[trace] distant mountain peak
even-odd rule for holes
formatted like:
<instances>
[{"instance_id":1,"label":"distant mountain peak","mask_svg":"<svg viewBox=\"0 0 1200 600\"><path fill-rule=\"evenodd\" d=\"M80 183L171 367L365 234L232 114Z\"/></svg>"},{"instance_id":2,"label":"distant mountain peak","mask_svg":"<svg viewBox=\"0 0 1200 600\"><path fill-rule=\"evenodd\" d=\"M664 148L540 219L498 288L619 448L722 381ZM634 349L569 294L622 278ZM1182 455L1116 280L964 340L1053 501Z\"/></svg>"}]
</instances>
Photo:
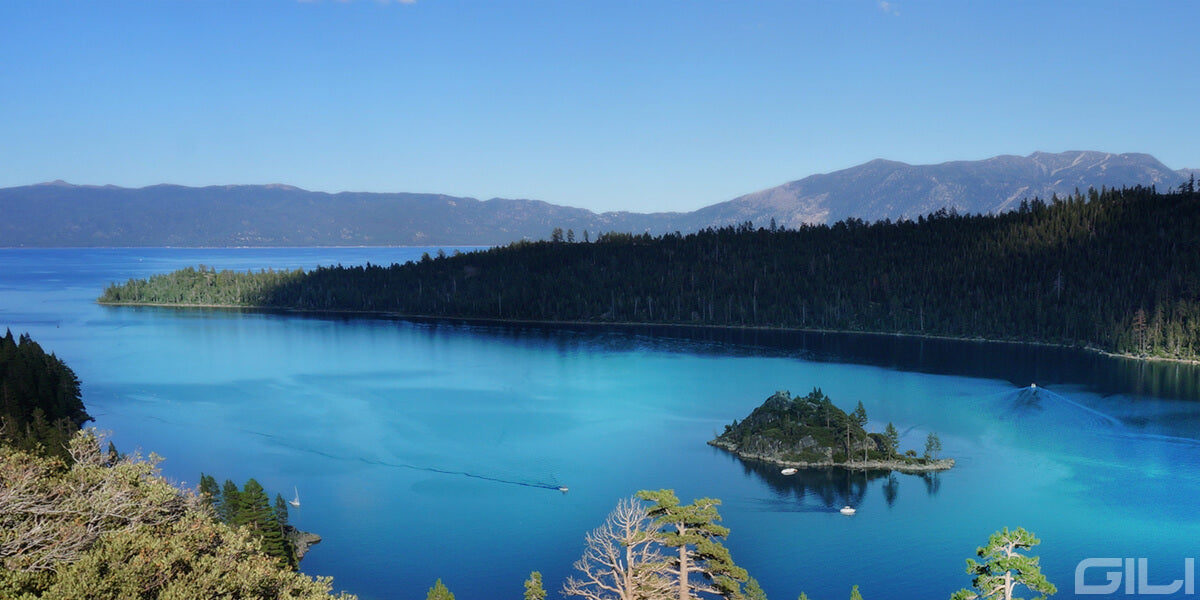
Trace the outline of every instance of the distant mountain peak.
<instances>
[{"instance_id":1,"label":"distant mountain peak","mask_svg":"<svg viewBox=\"0 0 1200 600\"><path fill-rule=\"evenodd\" d=\"M1149 154L1135 153L1120 154L1076 150L1056 153L1036 151L1026 156L1000 155L978 161L954 161L917 166L879 158L851 168L816 175L752 193L697 211L716 223L729 224L751 221L759 225L774 219L778 224L794 227L804 224L830 223L853 217L869 221L903 218L915 219L947 207L962 213L997 213L1015 208L1023 198L1062 196L1091 187L1156 186L1165 189L1182 183L1190 173L1171 170Z\"/></svg>"},{"instance_id":2,"label":"distant mountain peak","mask_svg":"<svg viewBox=\"0 0 1200 600\"><path fill-rule=\"evenodd\" d=\"M1157 186L1163 191L1180 185L1200 169L1171 170L1149 154L1078 151L1032 153L1027 156L1001 155L981 160L918 165L880 158L854 167L810 176L686 213L595 212L529 199L474 199L435 194L342 192L334 194L308 191L287 184L187 186L161 184L135 189L112 186L74 185L62 180L0 190L0 246L312 246L335 245L474 245L501 244L522 239L547 239L554 228L584 232L688 232L749 222L765 227L773 220L783 227L835 222L854 217L868 221L920 217L948 207L962 213L998 213L1018 207L1022 199L1068 195L1090 187Z\"/></svg>"}]
</instances>

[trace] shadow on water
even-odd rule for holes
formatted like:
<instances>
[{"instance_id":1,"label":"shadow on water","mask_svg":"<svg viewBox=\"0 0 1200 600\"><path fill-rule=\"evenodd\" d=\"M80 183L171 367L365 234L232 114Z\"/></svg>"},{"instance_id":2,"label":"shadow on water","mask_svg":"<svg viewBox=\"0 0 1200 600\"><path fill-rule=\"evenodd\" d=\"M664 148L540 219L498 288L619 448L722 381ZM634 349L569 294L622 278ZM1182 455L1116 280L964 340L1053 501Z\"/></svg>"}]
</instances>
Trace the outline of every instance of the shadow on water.
<instances>
[{"instance_id":1,"label":"shadow on water","mask_svg":"<svg viewBox=\"0 0 1200 600\"><path fill-rule=\"evenodd\" d=\"M818 362L848 362L915 372L1005 380L1021 387L1035 381L1047 385L1066 384L1085 385L1101 395L1121 394L1200 401L1200 365L1177 362L1140 360L1108 356L1080 349L1007 342L990 342L922 338L896 335L690 328L677 328L684 330L673 335L687 339L759 349L760 353L776 353ZM659 335L671 336L674 328L648 328Z\"/></svg>"},{"instance_id":2,"label":"shadow on water","mask_svg":"<svg viewBox=\"0 0 1200 600\"><path fill-rule=\"evenodd\" d=\"M854 363L906 371L1009 381L1018 387L1034 382L1047 385L1081 385L1098 394L1141 396L1200 401L1200 364L1141 360L1104 355L1076 348L1019 343L923 338L903 335L796 331L788 330L650 325L501 323L443 319L387 319L392 321L435 331L440 328L469 329L473 334L497 337L510 343L551 346L564 353L597 350L620 351L646 350L727 356L793 357L816 362ZM366 318L352 315L315 314L313 318L350 320Z\"/></svg>"}]
</instances>

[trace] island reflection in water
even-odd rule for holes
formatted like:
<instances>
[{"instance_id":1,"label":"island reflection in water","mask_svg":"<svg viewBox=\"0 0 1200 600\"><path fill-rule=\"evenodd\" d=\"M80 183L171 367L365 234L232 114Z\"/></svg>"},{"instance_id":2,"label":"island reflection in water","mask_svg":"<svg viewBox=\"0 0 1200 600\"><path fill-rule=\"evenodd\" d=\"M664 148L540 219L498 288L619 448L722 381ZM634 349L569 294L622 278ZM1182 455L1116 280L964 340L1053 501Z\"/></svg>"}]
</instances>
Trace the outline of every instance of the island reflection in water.
<instances>
[{"instance_id":1,"label":"island reflection in water","mask_svg":"<svg viewBox=\"0 0 1200 600\"><path fill-rule=\"evenodd\" d=\"M760 500L760 510L775 512L799 512L836 513L844 506L861 507L871 488L878 488L889 507L895 506L902 483L909 483L906 489L922 489L930 496L936 496L940 489L942 473L934 472L908 474L878 469L859 470L838 467L798 469L795 474L785 475L778 465L750 459L741 459L723 450L715 448L713 450L740 464L745 474L755 476L767 485L774 494L774 498ZM920 481L922 488L914 487Z\"/></svg>"}]
</instances>

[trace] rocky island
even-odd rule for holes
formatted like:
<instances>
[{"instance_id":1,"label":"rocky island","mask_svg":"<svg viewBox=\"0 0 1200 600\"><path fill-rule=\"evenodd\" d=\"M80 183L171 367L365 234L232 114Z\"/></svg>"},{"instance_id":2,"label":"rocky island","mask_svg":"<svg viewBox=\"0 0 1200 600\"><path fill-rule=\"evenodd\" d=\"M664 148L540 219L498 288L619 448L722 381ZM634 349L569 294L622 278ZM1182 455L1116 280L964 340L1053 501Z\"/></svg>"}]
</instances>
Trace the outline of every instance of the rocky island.
<instances>
[{"instance_id":1,"label":"rocky island","mask_svg":"<svg viewBox=\"0 0 1200 600\"><path fill-rule=\"evenodd\" d=\"M786 468L826 468L835 467L866 470L887 470L911 473L947 470L954 466L954 459L938 458L942 444L935 433L928 434L924 455L918 456L915 450L899 451L899 433L890 422L883 433L869 433L865 428L868 422L865 410L860 402L853 412L847 413L837 407L818 387L806 396L793 398L789 391L778 391L742 421L727 425L723 434L707 443L732 453L740 458L770 462Z\"/></svg>"}]
</instances>

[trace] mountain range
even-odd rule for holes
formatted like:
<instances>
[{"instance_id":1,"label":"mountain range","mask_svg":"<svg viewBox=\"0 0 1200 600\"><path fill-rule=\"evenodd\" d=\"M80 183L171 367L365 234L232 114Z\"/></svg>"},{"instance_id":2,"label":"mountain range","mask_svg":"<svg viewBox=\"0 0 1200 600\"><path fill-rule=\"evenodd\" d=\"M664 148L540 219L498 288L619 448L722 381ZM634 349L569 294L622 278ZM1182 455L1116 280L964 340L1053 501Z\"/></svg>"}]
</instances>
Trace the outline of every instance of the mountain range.
<instances>
[{"instance_id":1,"label":"mountain range","mask_svg":"<svg viewBox=\"0 0 1200 600\"><path fill-rule=\"evenodd\" d=\"M1077 151L996 157L979 161L957 161L931 165L913 165L881 159L831 173L814 175L686 213L595 212L535 200L491 199L486 201L435 194L389 193L322 193L277 184L194 187L159 185L135 189L112 186L73 185L61 181L0 189L0 247L209 246L495 245L522 239L547 239L554 228L573 230L581 241L584 232L687 232L748 222L765 227L773 218L779 226L830 223L853 217L869 221L918 217L945 208L964 213L994 213L1015 209L1023 199L1060 197L1090 188L1156 185L1161 192L1178 186L1200 169L1171 170L1151 155Z\"/></svg>"}]
</instances>

